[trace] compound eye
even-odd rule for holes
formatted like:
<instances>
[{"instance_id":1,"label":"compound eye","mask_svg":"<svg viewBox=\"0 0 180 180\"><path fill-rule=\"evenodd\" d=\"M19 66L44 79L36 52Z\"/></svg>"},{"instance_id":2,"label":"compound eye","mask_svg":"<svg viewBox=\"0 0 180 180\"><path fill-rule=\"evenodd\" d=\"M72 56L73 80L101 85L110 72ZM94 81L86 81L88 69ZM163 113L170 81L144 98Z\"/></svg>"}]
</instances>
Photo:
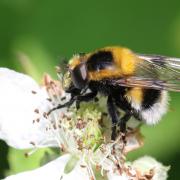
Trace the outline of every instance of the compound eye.
<instances>
[{"instance_id":1,"label":"compound eye","mask_svg":"<svg viewBox=\"0 0 180 180\"><path fill-rule=\"evenodd\" d=\"M73 83L76 88L81 89L82 89L87 85L88 79L86 64L84 63L83 63L79 65L72 70L71 74Z\"/></svg>"}]
</instances>

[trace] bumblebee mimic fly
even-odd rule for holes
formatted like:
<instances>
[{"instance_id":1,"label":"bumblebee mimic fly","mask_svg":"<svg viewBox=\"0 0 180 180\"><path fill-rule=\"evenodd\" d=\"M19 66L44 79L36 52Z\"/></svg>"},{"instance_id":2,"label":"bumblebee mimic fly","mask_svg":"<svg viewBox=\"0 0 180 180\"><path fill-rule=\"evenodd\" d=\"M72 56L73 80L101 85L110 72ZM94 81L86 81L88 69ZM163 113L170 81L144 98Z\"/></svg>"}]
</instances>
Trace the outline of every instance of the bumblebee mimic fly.
<instances>
[{"instance_id":1,"label":"bumblebee mimic fly","mask_svg":"<svg viewBox=\"0 0 180 180\"><path fill-rule=\"evenodd\" d=\"M148 124L156 124L167 111L168 99L167 91L175 91L180 92L180 59L157 55L147 55L135 53L128 49L123 47L106 47L87 54L81 53L73 56L70 60L68 65L68 69L63 79L65 91L71 94L71 100L52 109L49 113L56 109L72 105L75 102L78 108L82 100L87 102L94 99L98 93L107 97L107 109L113 124L120 126L120 131L125 135L127 122L131 117L135 117L138 120L143 121ZM115 129L112 127L112 139L115 139ZM124 110L124 115L118 114L118 109Z\"/></svg>"}]
</instances>

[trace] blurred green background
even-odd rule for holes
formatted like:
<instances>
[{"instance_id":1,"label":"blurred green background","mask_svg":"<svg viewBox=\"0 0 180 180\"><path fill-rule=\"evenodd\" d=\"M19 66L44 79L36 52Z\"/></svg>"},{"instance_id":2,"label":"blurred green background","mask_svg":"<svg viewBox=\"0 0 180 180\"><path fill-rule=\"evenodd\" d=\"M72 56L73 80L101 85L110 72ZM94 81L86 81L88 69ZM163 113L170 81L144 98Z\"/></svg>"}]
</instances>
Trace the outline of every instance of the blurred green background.
<instances>
[{"instance_id":1,"label":"blurred green background","mask_svg":"<svg viewBox=\"0 0 180 180\"><path fill-rule=\"evenodd\" d=\"M87 52L108 45L123 45L137 52L146 53L161 54L171 56L180 57L180 0L150 0L152 1L138 0L134 1L130 0L114 0L110 1L106 0L94 0L88 1L78 0L74 1L56 0L52 1L44 0L0 0L0 65L30 74L39 82L44 72L49 72L54 78L56 76L54 67L65 57L70 58L74 53L81 52ZM180 113L179 109L180 103L180 95L176 93L171 93L170 108L168 113L156 127L143 127L143 133L145 137L145 144L143 148L133 152L129 155L129 159L132 160L143 155L151 155L166 165L171 165L171 169L169 173L169 179L180 179L180 173ZM8 149L5 143L1 142L0 149L0 179L6 175L37 167L39 162L39 158L42 154L38 153L33 155L26 160L22 152L12 149Z\"/></svg>"}]
</instances>

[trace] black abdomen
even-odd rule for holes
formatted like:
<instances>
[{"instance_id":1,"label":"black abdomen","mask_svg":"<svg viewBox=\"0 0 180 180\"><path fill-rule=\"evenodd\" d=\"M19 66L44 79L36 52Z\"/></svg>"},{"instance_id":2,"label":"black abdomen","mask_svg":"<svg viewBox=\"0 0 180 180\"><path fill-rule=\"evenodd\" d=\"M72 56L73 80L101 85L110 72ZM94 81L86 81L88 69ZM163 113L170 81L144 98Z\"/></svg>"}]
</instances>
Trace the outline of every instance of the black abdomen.
<instances>
[{"instance_id":1,"label":"black abdomen","mask_svg":"<svg viewBox=\"0 0 180 180\"><path fill-rule=\"evenodd\" d=\"M143 96L142 109L144 109L144 110L149 108L153 106L154 104L155 103L156 103L161 95L161 91L159 90L149 89L145 89L143 90L144 92Z\"/></svg>"}]
</instances>

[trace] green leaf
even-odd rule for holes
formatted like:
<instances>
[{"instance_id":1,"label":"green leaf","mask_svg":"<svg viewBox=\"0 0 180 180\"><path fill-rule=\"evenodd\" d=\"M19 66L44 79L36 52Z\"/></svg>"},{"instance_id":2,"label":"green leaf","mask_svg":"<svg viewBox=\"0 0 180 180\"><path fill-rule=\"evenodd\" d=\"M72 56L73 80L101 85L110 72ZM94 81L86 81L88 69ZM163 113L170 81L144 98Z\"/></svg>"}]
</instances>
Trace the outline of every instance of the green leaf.
<instances>
[{"instance_id":1,"label":"green leaf","mask_svg":"<svg viewBox=\"0 0 180 180\"><path fill-rule=\"evenodd\" d=\"M8 160L10 164L10 170L7 171L6 176L29 170L32 170L36 168L40 167L40 163L43 157L45 152L47 153L47 152L52 155L52 151L48 148L44 148L40 149L32 154L33 155L28 156L24 155L31 151L32 150L18 150L10 147L8 155Z\"/></svg>"}]
</instances>

